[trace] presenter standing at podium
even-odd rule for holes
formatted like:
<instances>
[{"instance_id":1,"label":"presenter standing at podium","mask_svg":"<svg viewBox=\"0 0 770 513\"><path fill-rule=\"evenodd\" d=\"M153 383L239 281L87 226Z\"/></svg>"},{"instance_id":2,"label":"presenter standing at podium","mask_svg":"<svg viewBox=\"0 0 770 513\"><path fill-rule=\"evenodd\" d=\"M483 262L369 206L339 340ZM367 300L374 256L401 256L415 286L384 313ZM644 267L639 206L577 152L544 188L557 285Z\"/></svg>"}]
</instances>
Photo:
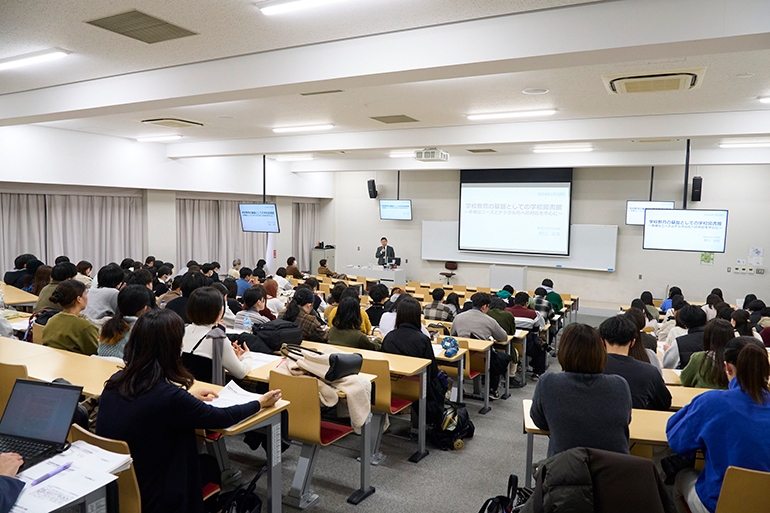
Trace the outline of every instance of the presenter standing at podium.
<instances>
[{"instance_id":1,"label":"presenter standing at podium","mask_svg":"<svg viewBox=\"0 0 770 513\"><path fill-rule=\"evenodd\" d=\"M388 259L395 258L395 252L393 247L388 246L388 240L384 236L381 240L381 245L377 249L375 255L377 259L378 265L386 266Z\"/></svg>"}]
</instances>

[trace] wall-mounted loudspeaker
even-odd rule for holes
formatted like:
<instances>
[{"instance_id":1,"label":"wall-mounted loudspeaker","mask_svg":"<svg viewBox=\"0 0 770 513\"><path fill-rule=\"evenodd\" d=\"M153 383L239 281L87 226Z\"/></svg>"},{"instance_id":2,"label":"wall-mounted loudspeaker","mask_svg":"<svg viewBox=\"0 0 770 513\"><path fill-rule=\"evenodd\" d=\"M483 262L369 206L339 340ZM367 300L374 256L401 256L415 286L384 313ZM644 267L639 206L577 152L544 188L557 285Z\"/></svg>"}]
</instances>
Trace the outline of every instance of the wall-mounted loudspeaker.
<instances>
[{"instance_id":1,"label":"wall-mounted loudspeaker","mask_svg":"<svg viewBox=\"0 0 770 513\"><path fill-rule=\"evenodd\" d=\"M378 196L378 192L376 188L375 180L374 179L370 179L369 181L368 179L368 187L369 197L373 199L377 197Z\"/></svg>"},{"instance_id":2,"label":"wall-mounted loudspeaker","mask_svg":"<svg viewBox=\"0 0 770 513\"><path fill-rule=\"evenodd\" d=\"M697 201L701 201L702 189L702 181L703 181L702 177L694 176L692 182L692 186L691 201L695 202Z\"/></svg>"}]
</instances>

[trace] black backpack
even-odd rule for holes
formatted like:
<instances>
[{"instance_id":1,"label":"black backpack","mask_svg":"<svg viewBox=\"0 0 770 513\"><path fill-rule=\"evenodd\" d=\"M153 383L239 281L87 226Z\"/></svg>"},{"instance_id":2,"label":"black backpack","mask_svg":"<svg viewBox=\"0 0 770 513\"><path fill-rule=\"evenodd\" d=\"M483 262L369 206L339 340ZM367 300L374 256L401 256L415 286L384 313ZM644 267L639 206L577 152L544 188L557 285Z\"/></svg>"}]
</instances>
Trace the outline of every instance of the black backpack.
<instances>
[{"instance_id":1,"label":"black backpack","mask_svg":"<svg viewBox=\"0 0 770 513\"><path fill-rule=\"evenodd\" d=\"M253 334L241 334L238 338L239 342L245 342L251 351L266 353L270 354L281 349L283 344L301 344L303 337L303 332L295 323L281 319L276 319L253 327Z\"/></svg>"},{"instance_id":2,"label":"black backpack","mask_svg":"<svg viewBox=\"0 0 770 513\"><path fill-rule=\"evenodd\" d=\"M499 495L486 500L479 511L479 513L510 513L520 511L522 506L532 494L532 490L525 488L517 488L518 482L517 476L513 474L509 476L508 484L507 495Z\"/></svg>"},{"instance_id":3,"label":"black backpack","mask_svg":"<svg viewBox=\"0 0 770 513\"><path fill-rule=\"evenodd\" d=\"M439 425L434 425L430 433L431 442L443 450L453 449L458 450L464 448L464 444L463 439L473 437L475 432L475 427L470 419L466 408L453 404L448 404L445 409L442 421Z\"/></svg>"},{"instance_id":4,"label":"black backpack","mask_svg":"<svg viewBox=\"0 0 770 513\"><path fill-rule=\"evenodd\" d=\"M266 464L257 474L248 485L241 485L233 491L220 494L218 503L222 505L221 510L222 513L260 513L262 508L262 499L254 492L258 479L267 472L268 467Z\"/></svg>"}]
</instances>

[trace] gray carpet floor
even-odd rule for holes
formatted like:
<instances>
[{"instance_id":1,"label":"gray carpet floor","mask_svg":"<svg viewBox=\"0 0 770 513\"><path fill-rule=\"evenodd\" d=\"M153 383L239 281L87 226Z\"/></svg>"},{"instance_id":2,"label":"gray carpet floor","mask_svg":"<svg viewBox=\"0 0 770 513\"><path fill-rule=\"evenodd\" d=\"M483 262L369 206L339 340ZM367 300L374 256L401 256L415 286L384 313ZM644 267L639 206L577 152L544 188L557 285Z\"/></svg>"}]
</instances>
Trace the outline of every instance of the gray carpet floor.
<instances>
[{"instance_id":1,"label":"gray carpet floor","mask_svg":"<svg viewBox=\"0 0 770 513\"><path fill-rule=\"evenodd\" d=\"M462 451L445 451L429 446L430 454L417 464L409 462L408 458L417 449L417 443L403 436L385 433L380 450L388 457L382 465L371 467L371 482L377 491L357 506L349 505L345 500L359 485L359 436L350 435L333 445L321 450L311 487L320 496L320 502L308 510L314 512L350 512L373 513L396 511L414 511L477 512L486 498L505 493L509 474L517 474L523 486L525 467L526 437L523 432L522 400L531 398L537 383L529 379L526 387L511 390L510 399L491 401L492 410L485 415L477 413L484 403L470 399L465 403L476 429L474 438L467 440ZM265 463L264 450L251 451L240 436L226 439L232 466L244 472L240 482L250 480ZM282 454L283 493L288 494L301 448L294 445ZM534 447L534 462L546 457L548 438L537 436ZM402 433L409 428L409 415L391 419L391 432ZM578 321L596 326L603 318L581 315ZM560 370L555 358L549 357L549 373ZM256 491L264 497L266 490L266 478L262 478ZM284 504L283 511L298 511ZM466 392L471 392L471 385L466 383Z\"/></svg>"}]
</instances>

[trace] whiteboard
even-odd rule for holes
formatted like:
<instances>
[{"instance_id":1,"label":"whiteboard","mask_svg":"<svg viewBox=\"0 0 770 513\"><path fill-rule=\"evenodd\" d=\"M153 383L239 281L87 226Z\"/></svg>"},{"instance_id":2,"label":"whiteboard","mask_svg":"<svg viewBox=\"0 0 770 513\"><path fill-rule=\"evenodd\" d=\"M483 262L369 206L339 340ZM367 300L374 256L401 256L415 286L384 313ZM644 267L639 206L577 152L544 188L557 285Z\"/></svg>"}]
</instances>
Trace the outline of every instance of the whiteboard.
<instances>
[{"instance_id":1,"label":"whiteboard","mask_svg":"<svg viewBox=\"0 0 770 513\"><path fill-rule=\"evenodd\" d=\"M517 265L524 266L575 269L614 272L616 268L616 254L618 225L571 225L570 257L471 252L458 250L459 221L422 221L422 259L428 260Z\"/></svg>"}]
</instances>

